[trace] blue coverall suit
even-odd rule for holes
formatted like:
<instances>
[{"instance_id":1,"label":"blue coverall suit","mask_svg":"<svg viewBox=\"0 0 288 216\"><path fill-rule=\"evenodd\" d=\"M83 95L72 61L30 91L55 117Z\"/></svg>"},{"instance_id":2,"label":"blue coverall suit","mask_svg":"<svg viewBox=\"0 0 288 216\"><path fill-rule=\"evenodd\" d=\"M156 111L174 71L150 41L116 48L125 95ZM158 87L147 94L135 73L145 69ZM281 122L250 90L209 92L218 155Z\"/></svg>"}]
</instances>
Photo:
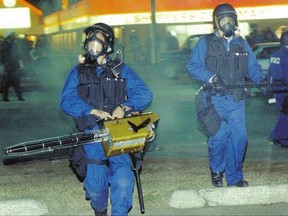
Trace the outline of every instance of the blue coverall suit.
<instances>
[{"instance_id":1,"label":"blue coverall suit","mask_svg":"<svg viewBox=\"0 0 288 216\"><path fill-rule=\"evenodd\" d=\"M288 49L284 47L282 47L272 55L271 58L267 76L268 80L273 80L273 83L288 83ZM273 130L270 135L270 138L278 142L283 146L288 147L288 115L283 114L285 113L280 112L279 118ZM274 93L275 97L277 106L278 107L280 111L282 107L284 102L285 97L288 97L288 92L284 92L282 93ZM283 87L273 87L273 90L284 90L288 91L288 87L286 86L287 87L281 86Z\"/></svg>"},{"instance_id":2,"label":"blue coverall suit","mask_svg":"<svg viewBox=\"0 0 288 216\"><path fill-rule=\"evenodd\" d=\"M242 168L247 142L246 120L245 109L245 99L239 101L235 101L232 95L221 95L219 93L211 97L212 102L220 116L226 120L221 122L220 128L216 134L208 138L210 168L213 173L225 171L225 176L228 187L229 186L233 185L244 178L243 175ZM194 79L198 80L202 83L211 83L211 79L215 74L211 71L207 70L205 62L206 58L207 44L205 37L199 39L198 43L191 53L187 67L188 72ZM244 48L248 54L248 68L247 75L254 83L258 83L264 79L261 67L257 62L256 58L251 50L248 43L244 40L240 41L238 37L233 37L233 39L229 42L223 38L221 38L224 47L228 52L229 44L244 44Z\"/></svg>"},{"instance_id":3,"label":"blue coverall suit","mask_svg":"<svg viewBox=\"0 0 288 216\"><path fill-rule=\"evenodd\" d=\"M86 199L90 201L92 208L96 211L102 211L107 209L108 204L109 188L110 186L110 200L112 208L111 213L113 215L127 215L132 206L134 183L134 175L131 167L131 163L128 154L121 155L115 156L109 158L109 168L105 165L99 165L88 163L87 170L87 174L84 180L84 186L86 193ZM127 100L122 104L132 108L132 111L141 111L145 109L150 105L153 96L151 92L145 84L135 72L125 64L122 64L121 78L126 79L126 90ZM77 87L79 83L77 75L77 67L74 67L68 76L61 95L61 109L67 114L73 117L77 117L90 114L93 107L79 98L77 92ZM99 143L89 143L84 145L84 147L87 158L97 160L103 160L107 159L101 144ZM103 72L103 68L98 66L95 72L99 75ZM95 126L92 130L97 130L99 126Z\"/></svg>"}]
</instances>

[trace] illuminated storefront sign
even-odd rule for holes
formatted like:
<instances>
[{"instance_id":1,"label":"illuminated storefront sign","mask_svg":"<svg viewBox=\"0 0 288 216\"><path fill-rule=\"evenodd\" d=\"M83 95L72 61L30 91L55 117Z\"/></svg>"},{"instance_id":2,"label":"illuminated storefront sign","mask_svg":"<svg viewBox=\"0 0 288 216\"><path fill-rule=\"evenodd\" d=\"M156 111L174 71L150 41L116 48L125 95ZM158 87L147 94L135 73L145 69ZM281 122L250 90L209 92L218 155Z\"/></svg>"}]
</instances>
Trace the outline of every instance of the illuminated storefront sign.
<instances>
[{"instance_id":1,"label":"illuminated storefront sign","mask_svg":"<svg viewBox=\"0 0 288 216\"><path fill-rule=\"evenodd\" d=\"M264 7L244 8L239 8L237 11L237 15L238 13L239 20L254 20L273 19L277 19L288 18L288 12L287 14L288 6L282 5L284 6L278 6Z\"/></svg>"},{"instance_id":2,"label":"illuminated storefront sign","mask_svg":"<svg viewBox=\"0 0 288 216\"><path fill-rule=\"evenodd\" d=\"M156 22L160 24L169 23L195 23L208 22L212 22L212 14L213 10L195 10L191 11L184 11L162 12L156 12ZM237 8L238 20L256 20L271 19L288 18L288 6L274 6L270 7L265 7L243 8ZM109 23L112 25L120 25L143 24L151 24L151 13L138 13L136 14L129 14L107 15L91 17L92 23L96 21L100 21Z\"/></svg>"},{"instance_id":3,"label":"illuminated storefront sign","mask_svg":"<svg viewBox=\"0 0 288 216\"><path fill-rule=\"evenodd\" d=\"M160 12L156 12L156 23L160 24L183 23L212 23L212 14L213 10L188 10L186 11ZM284 5L280 6L261 7L241 8L236 8L237 13L239 21L257 20L274 19L279 19L288 18L288 13L285 12L288 11L288 5ZM91 25L98 22L110 23L108 24L113 26L126 25L151 24L151 13L136 13L105 15L85 17L88 21ZM76 25L75 20L63 20L59 21L60 25L67 30L79 27ZM49 31L49 25L45 27L47 33ZM50 23L51 28L55 24Z\"/></svg>"},{"instance_id":4,"label":"illuminated storefront sign","mask_svg":"<svg viewBox=\"0 0 288 216\"><path fill-rule=\"evenodd\" d=\"M24 7L22 8L8 8L0 9L0 29L4 29L23 28L29 28L31 27L30 12L29 8Z\"/></svg>"},{"instance_id":5,"label":"illuminated storefront sign","mask_svg":"<svg viewBox=\"0 0 288 216\"><path fill-rule=\"evenodd\" d=\"M151 22L151 14L149 13L139 13L135 14L126 14L110 15L94 16L90 18L91 22L92 23L101 22L108 23L111 25L123 25L146 24L150 24Z\"/></svg>"}]
</instances>

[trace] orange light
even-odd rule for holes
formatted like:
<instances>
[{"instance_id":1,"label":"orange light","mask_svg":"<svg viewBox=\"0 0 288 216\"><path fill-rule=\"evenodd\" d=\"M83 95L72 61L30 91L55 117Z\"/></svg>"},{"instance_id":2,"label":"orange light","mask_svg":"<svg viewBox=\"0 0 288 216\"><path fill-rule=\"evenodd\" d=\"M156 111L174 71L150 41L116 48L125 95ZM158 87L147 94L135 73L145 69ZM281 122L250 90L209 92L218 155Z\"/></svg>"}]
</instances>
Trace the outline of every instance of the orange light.
<instances>
[{"instance_id":1,"label":"orange light","mask_svg":"<svg viewBox=\"0 0 288 216\"><path fill-rule=\"evenodd\" d=\"M62 0L62 8L63 10L67 8L68 6L68 0Z\"/></svg>"}]
</instances>

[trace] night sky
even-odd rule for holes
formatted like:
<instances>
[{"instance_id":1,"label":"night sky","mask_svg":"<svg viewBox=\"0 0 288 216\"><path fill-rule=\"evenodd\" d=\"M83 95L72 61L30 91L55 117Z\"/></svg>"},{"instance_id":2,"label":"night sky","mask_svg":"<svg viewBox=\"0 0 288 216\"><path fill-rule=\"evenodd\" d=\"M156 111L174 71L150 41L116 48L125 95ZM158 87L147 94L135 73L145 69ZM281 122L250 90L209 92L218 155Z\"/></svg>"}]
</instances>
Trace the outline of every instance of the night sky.
<instances>
[{"instance_id":1,"label":"night sky","mask_svg":"<svg viewBox=\"0 0 288 216\"><path fill-rule=\"evenodd\" d=\"M61 9L62 0L25 0L29 3L35 6L43 11L45 15L47 15L56 11L62 10ZM82 0L68 0L68 4L71 5L76 3Z\"/></svg>"},{"instance_id":2,"label":"night sky","mask_svg":"<svg viewBox=\"0 0 288 216\"><path fill-rule=\"evenodd\" d=\"M29 3L32 4L37 7L37 6L41 0L29 0L25 0ZM42 0L42 1L46 1L44 0Z\"/></svg>"}]
</instances>

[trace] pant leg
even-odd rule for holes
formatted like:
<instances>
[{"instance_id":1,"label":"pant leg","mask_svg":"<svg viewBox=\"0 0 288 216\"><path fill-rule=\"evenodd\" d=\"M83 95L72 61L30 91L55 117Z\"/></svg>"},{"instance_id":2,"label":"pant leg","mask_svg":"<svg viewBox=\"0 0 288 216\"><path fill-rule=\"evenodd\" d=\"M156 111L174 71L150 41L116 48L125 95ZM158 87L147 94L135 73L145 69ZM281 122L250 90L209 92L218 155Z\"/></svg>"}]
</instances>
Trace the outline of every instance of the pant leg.
<instances>
[{"instance_id":1,"label":"pant leg","mask_svg":"<svg viewBox=\"0 0 288 216\"><path fill-rule=\"evenodd\" d=\"M226 163L226 159L227 145L229 134L229 125L227 125L227 122L223 121L219 130L214 136L209 137L208 141L209 151L209 162L211 171L215 173L218 172L223 172L225 171Z\"/></svg>"},{"instance_id":2,"label":"pant leg","mask_svg":"<svg viewBox=\"0 0 288 216\"><path fill-rule=\"evenodd\" d=\"M93 209L99 212L104 210L107 209L108 205L109 185L108 180L109 168L105 165L97 165L92 163L88 163L87 168L87 174L83 184L86 192L86 199L89 200L91 205ZM96 144L95 143L93 144L86 144L84 147L86 155L89 159L102 160L106 159L104 154L103 149L100 143Z\"/></svg>"},{"instance_id":3,"label":"pant leg","mask_svg":"<svg viewBox=\"0 0 288 216\"><path fill-rule=\"evenodd\" d=\"M288 145L288 115L284 115L283 113L280 113L279 118L273 130L270 135L270 139L271 138L278 141L282 144L286 146Z\"/></svg>"},{"instance_id":4,"label":"pant leg","mask_svg":"<svg viewBox=\"0 0 288 216\"><path fill-rule=\"evenodd\" d=\"M209 151L210 167L213 172L225 172L226 181L228 185L232 185L236 183L243 178L242 168L243 160L245 153L247 142L246 120L245 109L245 99L239 102L235 102L231 96L223 97L216 96L212 98L213 103L217 111L223 119L221 126L219 130L214 136L210 137L208 141L209 147Z\"/></svg>"},{"instance_id":5,"label":"pant leg","mask_svg":"<svg viewBox=\"0 0 288 216\"><path fill-rule=\"evenodd\" d=\"M224 172L226 167L227 156L227 144L230 133L229 125L227 123L228 114L227 105L228 100L225 97L215 96L212 99L215 108L223 120L222 120L220 128L218 132L213 136L209 137L208 141L209 151L209 158L210 168L212 172Z\"/></svg>"},{"instance_id":6,"label":"pant leg","mask_svg":"<svg viewBox=\"0 0 288 216\"><path fill-rule=\"evenodd\" d=\"M288 145L288 125L287 123L288 115L284 115L281 111L286 95L287 94L275 94L276 104L276 105L280 112L278 120L269 136L272 140L275 140L279 142L284 145Z\"/></svg>"},{"instance_id":7,"label":"pant leg","mask_svg":"<svg viewBox=\"0 0 288 216\"><path fill-rule=\"evenodd\" d=\"M279 128L281 124L279 124L280 118L281 117L279 117L273 129L269 135L269 137L272 141L274 140L278 142L279 141L280 143L279 129L277 128Z\"/></svg>"},{"instance_id":8,"label":"pant leg","mask_svg":"<svg viewBox=\"0 0 288 216\"><path fill-rule=\"evenodd\" d=\"M110 189L110 197L112 209L111 215L114 216L119 216L119 215L123 216L128 215L129 210L132 208L133 199L134 181L134 176L133 172L131 168L131 164L128 154L116 156L110 158L110 173L109 177Z\"/></svg>"},{"instance_id":9,"label":"pant leg","mask_svg":"<svg viewBox=\"0 0 288 216\"><path fill-rule=\"evenodd\" d=\"M7 79L5 79L3 83L3 91L2 96L3 100L8 100L8 96L10 84L10 81Z\"/></svg>"},{"instance_id":10,"label":"pant leg","mask_svg":"<svg viewBox=\"0 0 288 216\"><path fill-rule=\"evenodd\" d=\"M277 138L277 140L279 140L281 144L287 146L288 144L288 115L286 115L282 113L280 113L279 119L276 126L274 130Z\"/></svg>"},{"instance_id":11,"label":"pant leg","mask_svg":"<svg viewBox=\"0 0 288 216\"><path fill-rule=\"evenodd\" d=\"M231 108L229 116L229 124L231 132L228 140L227 151L227 164L225 172L226 182L227 180L227 185L233 185L244 178L243 175L242 169L247 143L246 117L245 112L245 100L238 102L231 101Z\"/></svg>"},{"instance_id":12,"label":"pant leg","mask_svg":"<svg viewBox=\"0 0 288 216\"><path fill-rule=\"evenodd\" d=\"M18 99L23 99L22 92L22 90L20 80L19 78L15 78L12 82L12 86L14 87L15 92Z\"/></svg>"}]
</instances>

